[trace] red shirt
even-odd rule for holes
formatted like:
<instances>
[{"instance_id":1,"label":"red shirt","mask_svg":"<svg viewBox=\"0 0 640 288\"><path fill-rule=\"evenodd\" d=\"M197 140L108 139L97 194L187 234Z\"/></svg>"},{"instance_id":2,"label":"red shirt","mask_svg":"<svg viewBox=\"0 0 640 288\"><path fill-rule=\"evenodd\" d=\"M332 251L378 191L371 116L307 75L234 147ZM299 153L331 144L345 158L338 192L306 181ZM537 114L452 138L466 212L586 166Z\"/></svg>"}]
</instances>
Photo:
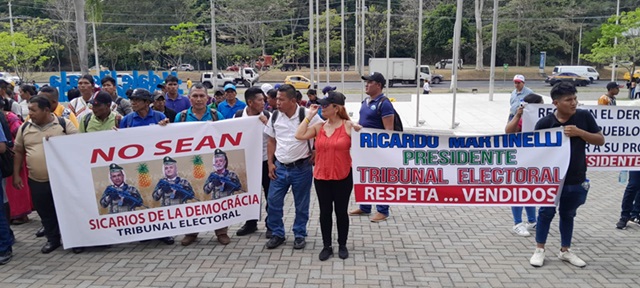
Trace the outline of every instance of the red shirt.
<instances>
[{"instance_id":1,"label":"red shirt","mask_svg":"<svg viewBox=\"0 0 640 288\"><path fill-rule=\"evenodd\" d=\"M324 129L324 123L320 131L315 140L316 153L314 174L314 178L321 180L341 180L347 178L351 170L352 160L350 155L351 139L345 130L344 120L342 125L335 129L334 133L328 137Z\"/></svg>"}]
</instances>

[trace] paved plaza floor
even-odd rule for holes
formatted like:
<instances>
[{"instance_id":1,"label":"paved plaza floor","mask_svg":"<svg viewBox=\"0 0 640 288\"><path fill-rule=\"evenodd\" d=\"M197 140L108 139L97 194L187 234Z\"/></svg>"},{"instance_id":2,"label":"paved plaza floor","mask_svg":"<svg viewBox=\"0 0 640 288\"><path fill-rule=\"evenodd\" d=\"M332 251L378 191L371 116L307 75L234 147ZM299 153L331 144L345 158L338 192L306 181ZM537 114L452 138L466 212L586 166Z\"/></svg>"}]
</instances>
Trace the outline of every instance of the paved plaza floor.
<instances>
[{"instance_id":1,"label":"paved plaza floor","mask_svg":"<svg viewBox=\"0 0 640 288\"><path fill-rule=\"evenodd\" d=\"M90 249L80 255L60 249L46 255L38 252L45 241L33 235L40 225L34 212L30 223L12 227L17 235L13 261L0 267L0 288L21 287L635 287L640 287L640 227L632 223L627 230L615 230L624 185L617 182L618 172L588 172L592 186L586 204L579 209L575 224L573 251L587 262L586 268L578 268L558 260L559 243L558 218L554 219L548 240L545 265L540 268L531 267L528 262L535 248L534 236L521 238L512 232L512 217L509 207L468 207L392 206L390 220L380 223L371 223L367 217L352 217L348 245L350 257L344 260L334 257L323 263L317 259L322 247L317 200L313 189L307 246L304 250L294 250L291 228L294 212L292 197L288 194L285 209L285 224L287 228L287 244L273 250L265 249L264 227L261 222L259 233L241 237L233 235L231 244L224 246L217 243L213 232L201 233L200 241L188 247L180 246L179 241L170 247L158 241L117 245L104 249ZM496 96L496 101L487 101L485 96L467 94L460 97L456 133L501 133L507 117L508 95ZM426 120L424 127L404 126L412 129L447 130L451 117L449 108L450 99L442 95L428 95L428 101L421 101L421 119ZM411 121L411 106L397 105L404 121ZM348 111L356 111L352 103L347 103ZM241 225L230 227L230 233L234 233Z\"/></svg>"}]
</instances>

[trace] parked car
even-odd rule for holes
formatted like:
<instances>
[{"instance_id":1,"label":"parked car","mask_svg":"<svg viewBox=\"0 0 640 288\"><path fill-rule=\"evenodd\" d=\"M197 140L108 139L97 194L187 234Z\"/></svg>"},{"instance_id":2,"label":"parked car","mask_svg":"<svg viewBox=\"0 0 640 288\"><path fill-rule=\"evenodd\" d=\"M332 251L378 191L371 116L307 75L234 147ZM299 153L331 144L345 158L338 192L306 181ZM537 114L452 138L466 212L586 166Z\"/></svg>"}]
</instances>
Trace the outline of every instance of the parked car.
<instances>
[{"instance_id":1,"label":"parked car","mask_svg":"<svg viewBox=\"0 0 640 288\"><path fill-rule=\"evenodd\" d=\"M442 82L444 78L442 74L432 74L431 83L432 84L438 84Z\"/></svg>"},{"instance_id":2,"label":"parked car","mask_svg":"<svg viewBox=\"0 0 640 288\"><path fill-rule=\"evenodd\" d=\"M173 71L193 71L194 69L194 67L190 64L180 64L180 65L172 67L170 70Z\"/></svg>"},{"instance_id":3,"label":"parked car","mask_svg":"<svg viewBox=\"0 0 640 288\"><path fill-rule=\"evenodd\" d=\"M638 70L635 70L633 75L633 79L637 79L640 78L640 69L636 69ZM631 81L630 74L627 70L624 75L623 78L625 81Z\"/></svg>"},{"instance_id":4,"label":"parked car","mask_svg":"<svg viewBox=\"0 0 640 288\"><path fill-rule=\"evenodd\" d=\"M293 86L294 88L299 89L310 89L311 87L311 81L307 78L301 75L290 75L290 76L285 77L284 84L288 84ZM317 83L315 80L313 85L314 89L317 88Z\"/></svg>"},{"instance_id":5,"label":"parked car","mask_svg":"<svg viewBox=\"0 0 640 288\"><path fill-rule=\"evenodd\" d=\"M545 81L546 82L553 86L557 83L562 82L568 82L572 83L576 86L587 86L592 81L588 78L583 76L581 76L575 73L567 72L563 72L565 73L561 73L549 76L547 78Z\"/></svg>"},{"instance_id":6,"label":"parked car","mask_svg":"<svg viewBox=\"0 0 640 288\"><path fill-rule=\"evenodd\" d=\"M594 67L588 66L555 66L552 74L569 73L574 73L580 76L588 78L592 84L596 80L600 80L600 75Z\"/></svg>"},{"instance_id":7,"label":"parked car","mask_svg":"<svg viewBox=\"0 0 640 288\"><path fill-rule=\"evenodd\" d=\"M217 73L216 82L216 86L218 86L222 87L227 84L229 83L236 84L235 77L230 76L226 76L226 75L220 72ZM209 89L213 88L213 84L212 73L210 72L203 72L201 75L201 83L208 89Z\"/></svg>"},{"instance_id":8,"label":"parked car","mask_svg":"<svg viewBox=\"0 0 640 288\"><path fill-rule=\"evenodd\" d=\"M108 68L102 65L100 65L100 70L103 71L107 71L108 69ZM96 66L95 65L89 68L90 71L94 71L96 70Z\"/></svg>"},{"instance_id":9,"label":"parked car","mask_svg":"<svg viewBox=\"0 0 640 288\"><path fill-rule=\"evenodd\" d=\"M442 59L439 61L434 65L436 69L451 69L453 66L453 59ZM463 60L461 59L459 59L458 63L458 69L462 69L463 67Z\"/></svg>"}]
</instances>

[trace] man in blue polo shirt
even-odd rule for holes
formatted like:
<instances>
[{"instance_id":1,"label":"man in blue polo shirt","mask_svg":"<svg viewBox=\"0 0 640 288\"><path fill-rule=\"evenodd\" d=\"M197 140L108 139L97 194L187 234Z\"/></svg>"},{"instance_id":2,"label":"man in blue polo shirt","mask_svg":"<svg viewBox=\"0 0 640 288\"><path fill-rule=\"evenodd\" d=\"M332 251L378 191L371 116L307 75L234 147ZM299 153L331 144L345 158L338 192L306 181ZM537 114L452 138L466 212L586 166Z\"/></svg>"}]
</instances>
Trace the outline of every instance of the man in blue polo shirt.
<instances>
[{"instance_id":1,"label":"man in blue polo shirt","mask_svg":"<svg viewBox=\"0 0 640 288\"><path fill-rule=\"evenodd\" d=\"M390 130L394 130L394 110L393 106L387 97L382 92L387 81L382 74L374 71L370 76L362 76L362 79L366 81L365 92L369 97L363 101L360 111L360 115L359 124L365 128L370 128ZM378 222L386 220L389 215L389 205L377 205L377 212L370 220L373 222ZM353 216L358 215L367 215L371 213L371 205L362 205L357 209L350 211L349 214Z\"/></svg>"},{"instance_id":2,"label":"man in blue polo shirt","mask_svg":"<svg viewBox=\"0 0 640 288\"><path fill-rule=\"evenodd\" d=\"M224 119L223 115L222 115L214 109L207 106L208 95L206 87L199 83L195 83L189 91L189 99L191 103L191 108L188 109L177 114L174 123L184 122L207 121L215 121ZM230 239L227 233L228 229L229 228L225 227L220 229L215 230L216 237L218 242L223 245L226 245L230 243ZM184 246L188 246L195 242L198 236L198 233L192 233L184 236L180 243Z\"/></svg>"},{"instance_id":3,"label":"man in blue polo shirt","mask_svg":"<svg viewBox=\"0 0 640 288\"><path fill-rule=\"evenodd\" d=\"M130 97L133 112L125 116L120 122L119 128L125 128L145 126L156 124L161 125L166 125L169 121L162 112L156 111L150 108L149 106L152 101L153 97L149 91L145 89L135 89Z\"/></svg>"},{"instance_id":4,"label":"man in blue polo shirt","mask_svg":"<svg viewBox=\"0 0 640 288\"><path fill-rule=\"evenodd\" d=\"M165 85L166 93L165 102L166 100L165 106L177 112L182 111L187 109L191 106L190 102L188 98L178 94L178 84L179 80L176 76L170 75L165 78Z\"/></svg>"},{"instance_id":5,"label":"man in blue polo shirt","mask_svg":"<svg viewBox=\"0 0 640 288\"><path fill-rule=\"evenodd\" d=\"M236 98L237 93L236 90L236 86L230 83L224 86L225 95L224 93L225 100L218 105L218 110L224 117L224 119L228 119L233 118L236 112L244 109L247 105L242 101Z\"/></svg>"}]
</instances>

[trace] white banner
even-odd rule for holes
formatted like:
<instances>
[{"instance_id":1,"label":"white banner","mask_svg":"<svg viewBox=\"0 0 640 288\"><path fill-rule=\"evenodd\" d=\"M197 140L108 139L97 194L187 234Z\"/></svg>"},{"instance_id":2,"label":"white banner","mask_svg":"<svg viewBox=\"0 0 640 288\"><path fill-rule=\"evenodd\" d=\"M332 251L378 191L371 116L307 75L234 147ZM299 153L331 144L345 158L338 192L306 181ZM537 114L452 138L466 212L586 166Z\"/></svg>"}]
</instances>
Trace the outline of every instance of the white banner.
<instances>
[{"instance_id":1,"label":"white banner","mask_svg":"<svg viewBox=\"0 0 640 288\"><path fill-rule=\"evenodd\" d=\"M113 244L214 230L251 219L258 219L260 212L262 145L263 124L255 116L216 122L195 122L172 124L162 127L158 125L58 137L53 137L44 144L48 169L63 242L64 248Z\"/></svg>"},{"instance_id":2,"label":"white banner","mask_svg":"<svg viewBox=\"0 0 640 288\"><path fill-rule=\"evenodd\" d=\"M583 109L588 111L593 115L605 138L605 144L602 146L596 146L587 144L586 151L587 165L591 171L609 171L632 170L640 170L640 107L609 106L599 105L597 106L579 106L578 109ZM525 106L522 118L522 131L533 131L538 120L547 115L555 111L555 106L551 104L527 104Z\"/></svg>"},{"instance_id":3,"label":"white banner","mask_svg":"<svg viewBox=\"0 0 640 288\"><path fill-rule=\"evenodd\" d=\"M540 131L490 136L438 136L393 132L371 129L363 129L359 132L352 132L352 150L354 181L354 191L356 202L366 204L446 205L465 206L554 206L569 164L570 152L569 138L564 135L561 128Z\"/></svg>"}]
</instances>

